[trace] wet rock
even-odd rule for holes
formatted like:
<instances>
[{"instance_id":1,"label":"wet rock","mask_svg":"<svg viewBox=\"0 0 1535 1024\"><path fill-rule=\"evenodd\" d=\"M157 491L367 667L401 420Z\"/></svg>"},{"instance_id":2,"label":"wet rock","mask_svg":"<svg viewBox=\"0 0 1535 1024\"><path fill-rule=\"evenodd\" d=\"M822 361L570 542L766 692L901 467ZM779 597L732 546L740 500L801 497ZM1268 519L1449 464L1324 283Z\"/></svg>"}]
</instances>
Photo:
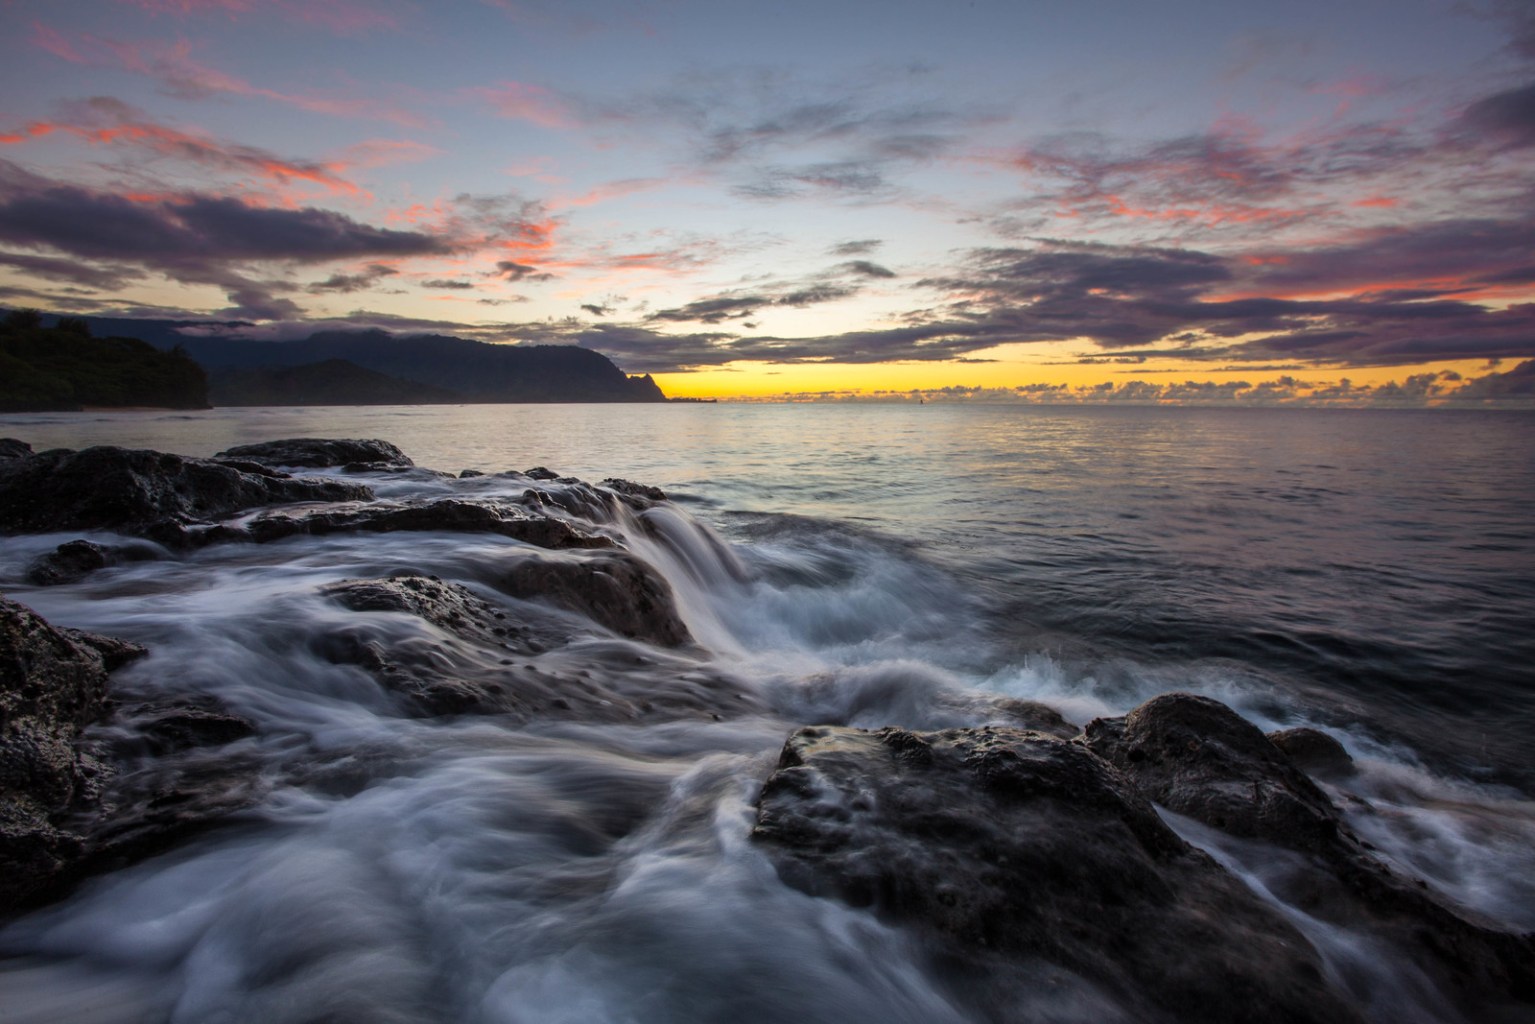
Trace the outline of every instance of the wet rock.
<instances>
[{"instance_id":1,"label":"wet rock","mask_svg":"<svg viewBox=\"0 0 1535 1024\"><path fill-rule=\"evenodd\" d=\"M466 469L459 472L458 479L468 479L479 478L487 475L483 472L478 470Z\"/></svg>"},{"instance_id":2,"label":"wet rock","mask_svg":"<svg viewBox=\"0 0 1535 1024\"><path fill-rule=\"evenodd\" d=\"M240 524L225 524L225 535L232 537L244 536L261 543L299 535L323 535L363 532L432 531L494 533L547 549L611 547L612 541L601 535L581 532L564 519L522 504L500 501L445 498L418 502L375 502L265 510Z\"/></svg>"},{"instance_id":3,"label":"wet rock","mask_svg":"<svg viewBox=\"0 0 1535 1024\"><path fill-rule=\"evenodd\" d=\"M207 702L134 704L139 713L104 729L105 741L92 740L87 728L109 711L108 672L145 653L143 647L120 640L54 627L23 606L0 597L0 912L23 909L61 896L82 877L119 866L164 849L221 821L231 811L255 801L262 782L258 763L238 761L206 750L252 732L249 724ZM195 750L197 758L164 759L163 754Z\"/></svg>"},{"instance_id":4,"label":"wet rock","mask_svg":"<svg viewBox=\"0 0 1535 1024\"><path fill-rule=\"evenodd\" d=\"M1085 729L1085 741L1093 751L1131 776L1137 787L1153 801L1237 836L1258 838L1305 850L1317 850L1338 842L1341 817L1329 798L1260 731L1221 702L1204 697L1174 692L1151 699L1121 718L1095 720Z\"/></svg>"},{"instance_id":5,"label":"wet rock","mask_svg":"<svg viewBox=\"0 0 1535 1024\"><path fill-rule=\"evenodd\" d=\"M1080 734L1081 729L1067 721L1058 711L1041 702L1012 698L999 698L991 702L995 712L1005 717L1016 727L1063 739L1070 739Z\"/></svg>"},{"instance_id":6,"label":"wet rock","mask_svg":"<svg viewBox=\"0 0 1535 1024\"><path fill-rule=\"evenodd\" d=\"M119 724L109 745L113 758L119 761L134 757L161 757L197 748L221 746L254 735L256 730L253 722L231 712L220 702L210 696L197 696L178 700L152 699L118 703L112 718Z\"/></svg>"},{"instance_id":7,"label":"wet rock","mask_svg":"<svg viewBox=\"0 0 1535 1024\"><path fill-rule=\"evenodd\" d=\"M274 783L264 775L264 765L259 757L248 753L231 754L220 749L195 746L171 757L151 757L120 767L102 793L99 806L83 823L85 842L79 861L70 872L76 878L115 870L164 851L216 828L236 823L239 812L255 805L269 793Z\"/></svg>"},{"instance_id":8,"label":"wet rock","mask_svg":"<svg viewBox=\"0 0 1535 1024\"><path fill-rule=\"evenodd\" d=\"M150 537L163 543L184 545L194 541L188 526L248 509L288 502L364 500L373 497L369 488L347 482L289 477L283 474L260 475L216 462L151 451L101 446L78 451L58 449L18 458L0 460L0 532L19 533L104 529Z\"/></svg>"},{"instance_id":9,"label":"wet rock","mask_svg":"<svg viewBox=\"0 0 1535 1024\"><path fill-rule=\"evenodd\" d=\"M235 446L217 454L214 458L250 461L272 467L298 467L302 468L345 467L352 469L400 469L414 466L413 461L394 445L386 441L374 439L333 439L297 438Z\"/></svg>"},{"instance_id":10,"label":"wet rock","mask_svg":"<svg viewBox=\"0 0 1535 1024\"><path fill-rule=\"evenodd\" d=\"M601 481L601 486L618 495L623 502L638 511L643 511L658 503L668 500L666 494L660 488L641 484L619 478L609 478Z\"/></svg>"},{"instance_id":11,"label":"wet rock","mask_svg":"<svg viewBox=\"0 0 1535 1024\"><path fill-rule=\"evenodd\" d=\"M940 964L956 964L953 995L983 1019L1013 1020L1012 1003L1028 993L1009 989L1010 979L1037 973L1040 962L1078 998L1104 1001L1130 1019L1159 1022L1344 1022L1360 1018L1327 984L1319 957L1293 928L1205 855L1180 840L1123 777L1081 745L1022 730L986 728L931 732L814 727L792 735L762 793L753 838L771 855L785 881L812 894L839 898L925 933Z\"/></svg>"},{"instance_id":12,"label":"wet rock","mask_svg":"<svg viewBox=\"0 0 1535 1024\"><path fill-rule=\"evenodd\" d=\"M543 481L551 481L561 479L561 474L542 466L538 466L526 471L522 475L534 480Z\"/></svg>"},{"instance_id":13,"label":"wet rock","mask_svg":"<svg viewBox=\"0 0 1535 1024\"><path fill-rule=\"evenodd\" d=\"M0 459L20 458L33 454L33 450L29 444L13 438L0 438Z\"/></svg>"},{"instance_id":14,"label":"wet rock","mask_svg":"<svg viewBox=\"0 0 1535 1024\"><path fill-rule=\"evenodd\" d=\"M1309 727L1297 727L1268 733L1267 738L1277 747L1299 768L1314 777L1332 779L1347 777L1355 772L1354 761L1339 741L1323 732Z\"/></svg>"},{"instance_id":15,"label":"wet rock","mask_svg":"<svg viewBox=\"0 0 1535 1024\"><path fill-rule=\"evenodd\" d=\"M628 553L612 551L581 558L527 558L496 580L497 587L518 598L547 600L557 606L583 615L616 634L666 647L674 647L691 642L691 636L679 616L670 586L661 576L643 562Z\"/></svg>"},{"instance_id":16,"label":"wet rock","mask_svg":"<svg viewBox=\"0 0 1535 1024\"><path fill-rule=\"evenodd\" d=\"M493 604L462 585L414 574L381 579L344 581L326 586L321 593L353 611L405 613L436 627L434 633L406 630L386 621L361 619L355 626L329 630L320 653L333 662L360 666L403 700L414 715L503 714L521 721L551 718L606 722L642 719L719 718L762 712L761 702L742 686L668 654L640 655L615 640L606 645L587 638L578 658L565 658L562 650L581 634L564 616L519 603Z\"/></svg>"},{"instance_id":17,"label":"wet rock","mask_svg":"<svg viewBox=\"0 0 1535 1024\"><path fill-rule=\"evenodd\" d=\"M20 907L44 898L84 849L84 838L69 825L70 814L88 802L101 771L100 765L76 747L81 728L102 715L107 689L107 669L98 650L65 634L20 604L0 597L0 907Z\"/></svg>"},{"instance_id":18,"label":"wet rock","mask_svg":"<svg viewBox=\"0 0 1535 1024\"><path fill-rule=\"evenodd\" d=\"M1436 988L1478 1019L1499 1011L1510 1002L1535 1013L1535 935L1513 935L1438 896L1422 882L1399 874L1380 861L1345 827L1340 811L1280 747L1222 703L1190 694L1169 694L1152 699L1121 718L1095 720L1084 731L1085 744L1120 769L1143 796L1228 835L1258 840L1305 854L1264 881L1271 891L1315 917L1378 937L1410 958Z\"/></svg>"},{"instance_id":19,"label":"wet rock","mask_svg":"<svg viewBox=\"0 0 1535 1024\"><path fill-rule=\"evenodd\" d=\"M27 581L38 586L51 586L77 582L97 570L115 564L116 559L108 549L98 544L83 540L75 540L60 545L52 552L38 558L28 569Z\"/></svg>"}]
</instances>

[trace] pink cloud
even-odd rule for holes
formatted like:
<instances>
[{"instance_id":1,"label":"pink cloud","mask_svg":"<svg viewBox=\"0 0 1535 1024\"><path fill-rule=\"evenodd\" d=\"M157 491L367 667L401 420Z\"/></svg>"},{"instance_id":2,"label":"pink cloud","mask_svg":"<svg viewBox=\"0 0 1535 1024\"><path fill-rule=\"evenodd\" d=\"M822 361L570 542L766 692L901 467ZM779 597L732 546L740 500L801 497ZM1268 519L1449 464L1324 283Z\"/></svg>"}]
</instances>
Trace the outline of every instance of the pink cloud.
<instances>
[{"instance_id":1,"label":"pink cloud","mask_svg":"<svg viewBox=\"0 0 1535 1024\"><path fill-rule=\"evenodd\" d=\"M576 196L558 197L549 201L551 208L564 208L592 206L618 198L660 187L668 183L665 179L651 178L634 178L605 183Z\"/></svg>"},{"instance_id":2,"label":"pink cloud","mask_svg":"<svg viewBox=\"0 0 1535 1024\"><path fill-rule=\"evenodd\" d=\"M20 132L0 135L0 143L18 144L60 131L95 145L123 145L136 147L156 154L215 169L253 175L284 186L304 181L336 194L366 196L358 186L339 175L348 165L344 162L323 163L285 160L259 148L232 143L150 121L144 113L114 99L100 98L67 106L68 120L32 123Z\"/></svg>"},{"instance_id":3,"label":"pink cloud","mask_svg":"<svg viewBox=\"0 0 1535 1024\"><path fill-rule=\"evenodd\" d=\"M190 43L184 40L173 43L126 43L82 33L72 39L41 23L33 22L33 44L65 60L86 66L115 68L156 79L170 91L184 98L201 98L212 95L232 95L266 99L323 115L388 121L410 127L425 127L427 120L409 111L371 99L345 99L288 93L259 86L194 60Z\"/></svg>"},{"instance_id":4,"label":"pink cloud","mask_svg":"<svg viewBox=\"0 0 1535 1024\"><path fill-rule=\"evenodd\" d=\"M399 21L396 16L372 6L346 0L197 0L117 0L152 14L187 16L217 12L232 17L268 12L345 34L378 29L398 29Z\"/></svg>"},{"instance_id":5,"label":"pink cloud","mask_svg":"<svg viewBox=\"0 0 1535 1024\"><path fill-rule=\"evenodd\" d=\"M547 128L562 129L576 127L577 121L567 103L554 93L540 86L516 82L504 82L494 87L483 87L467 90L470 94L485 101L501 116L528 121Z\"/></svg>"}]
</instances>

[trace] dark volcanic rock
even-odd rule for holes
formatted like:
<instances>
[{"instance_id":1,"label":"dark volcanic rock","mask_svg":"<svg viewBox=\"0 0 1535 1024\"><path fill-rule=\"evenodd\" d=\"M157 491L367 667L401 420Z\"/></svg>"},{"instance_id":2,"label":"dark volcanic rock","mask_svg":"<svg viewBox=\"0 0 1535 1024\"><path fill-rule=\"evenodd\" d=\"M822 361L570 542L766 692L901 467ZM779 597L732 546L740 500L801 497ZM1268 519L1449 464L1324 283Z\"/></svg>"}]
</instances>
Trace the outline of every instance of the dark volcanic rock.
<instances>
[{"instance_id":1,"label":"dark volcanic rock","mask_svg":"<svg viewBox=\"0 0 1535 1024\"><path fill-rule=\"evenodd\" d=\"M1438 897L1420 881L1400 876L1377 859L1345 826L1338 808L1280 748L1224 704L1190 694L1169 694L1152 699L1121 718L1097 720L1087 725L1085 743L1119 768L1147 798L1230 835L1259 840L1303 853L1290 871L1274 873L1264 884L1283 898L1321 919L1377 935L1410 957L1424 974L1475 1018L1506 1012L1508 1003L1519 1003L1518 1013L1535 1013L1535 935L1513 935Z\"/></svg>"},{"instance_id":2,"label":"dark volcanic rock","mask_svg":"<svg viewBox=\"0 0 1535 1024\"><path fill-rule=\"evenodd\" d=\"M17 458L32 455L33 451L29 444L13 438L0 438L0 459Z\"/></svg>"},{"instance_id":3,"label":"dark volcanic rock","mask_svg":"<svg viewBox=\"0 0 1535 1024\"><path fill-rule=\"evenodd\" d=\"M1122 718L1094 720L1085 730L1085 740L1092 750L1130 775L1139 789L1157 803L1237 836L1263 839L1306 850L1317 850L1339 840L1340 816L1328 797L1255 727L1217 700L1176 692L1151 699Z\"/></svg>"},{"instance_id":4,"label":"dark volcanic rock","mask_svg":"<svg viewBox=\"0 0 1535 1024\"><path fill-rule=\"evenodd\" d=\"M322 591L330 599L357 612L403 613L419 618L441 632L435 637L402 632L397 626L360 617L355 627L329 630L320 653L335 663L358 665L404 699L412 713L429 716L453 714L506 714L524 721L539 718L573 718L583 721L621 721L641 718L722 717L762 711L761 703L743 688L679 659L639 656L617 644L606 650L588 642L575 662L562 657L561 649L578 635L562 616L522 604L492 605L462 585L417 575L402 575L385 579L351 580L329 585Z\"/></svg>"},{"instance_id":5,"label":"dark volcanic rock","mask_svg":"<svg viewBox=\"0 0 1535 1024\"><path fill-rule=\"evenodd\" d=\"M220 702L210 697L202 696L177 700L153 699L120 703L114 711L114 719L123 725L112 738L110 749L117 761L133 757L161 757L197 748L223 745L255 734L255 726L248 720L232 713Z\"/></svg>"},{"instance_id":6,"label":"dark volcanic rock","mask_svg":"<svg viewBox=\"0 0 1535 1024\"><path fill-rule=\"evenodd\" d=\"M1341 778L1355 773L1354 761L1339 741L1321 731L1307 727L1298 727L1267 733L1268 740L1285 753L1292 763L1312 776L1327 779Z\"/></svg>"},{"instance_id":7,"label":"dark volcanic rock","mask_svg":"<svg viewBox=\"0 0 1535 1024\"><path fill-rule=\"evenodd\" d=\"M250 733L250 724L207 703L137 705L135 728L109 730L116 738L99 747L83 740L81 731L108 711L108 672L145 651L125 641L54 627L25 607L0 597L0 912L28 907L62 895L79 878L145 857L207 828L232 811L254 801L260 784L259 766L212 754L166 760L154 755L217 745Z\"/></svg>"},{"instance_id":8,"label":"dark volcanic rock","mask_svg":"<svg viewBox=\"0 0 1535 1024\"><path fill-rule=\"evenodd\" d=\"M609 478L601 481L601 486L617 494L624 503L640 511L650 508L656 503L668 500L666 494L660 488L641 484L619 478Z\"/></svg>"},{"instance_id":9,"label":"dark volcanic rock","mask_svg":"<svg viewBox=\"0 0 1535 1024\"><path fill-rule=\"evenodd\" d=\"M89 804L99 788L104 769L100 763L76 747L80 730L102 714L107 688L107 669L97 649L57 630L24 606L0 597L0 907L20 907L43 897L85 849L84 837L68 826L71 812Z\"/></svg>"},{"instance_id":10,"label":"dark volcanic rock","mask_svg":"<svg viewBox=\"0 0 1535 1024\"><path fill-rule=\"evenodd\" d=\"M296 438L236 446L217 454L214 458L250 461L269 466L314 468L338 466L352 466L370 468L408 468L415 465L398 447L386 441L374 439L332 439Z\"/></svg>"},{"instance_id":11,"label":"dark volcanic rock","mask_svg":"<svg viewBox=\"0 0 1535 1024\"><path fill-rule=\"evenodd\" d=\"M115 558L108 549L89 541L75 540L60 545L53 551L37 559L28 569L27 580L37 586L50 586L77 582L96 570L115 564Z\"/></svg>"},{"instance_id":12,"label":"dark volcanic rock","mask_svg":"<svg viewBox=\"0 0 1535 1024\"><path fill-rule=\"evenodd\" d=\"M505 501L446 498L426 501L351 503L338 506L267 510L237 527L226 527L232 536L243 535L262 543L297 535L321 535L362 532L431 531L494 533L547 549L611 547L612 541L600 535L582 533L562 519L534 507Z\"/></svg>"},{"instance_id":13,"label":"dark volcanic rock","mask_svg":"<svg viewBox=\"0 0 1535 1024\"><path fill-rule=\"evenodd\" d=\"M937 941L940 960L965 966L954 982L956 999L975 1002L982 1019L1018 1020L1017 999L1032 997L1026 982L1010 982L1025 965L1049 964L1067 1000L1108 1002L1130 1019L1170 1023L1357 1022L1358 1015L1326 985L1320 959L1298 932L1207 856L1183 843L1116 771L1078 744L1019 730L988 728L921 732L814 727L793 734L763 791L753 837L767 849L787 882L816 895L834 896L918 928Z\"/></svg>"},{"instance_id":14,"label":"dark volcanic rock","mask_svg":"<svg viewBox=\"0 0 1535 1024\"><path fill-rule=\"evenodd\" d=\"M522 561L496 582L499 587L514 596L527 599L545 599L560 607L582 614L617 634L671 648L692 641L678 614L671 588L663 578L643 562L627 553L614 551L577 559L531 558Z\"/></svg>"},{"instance_id":15,"label":"dark volcanic rock","mask_svg":"<svg viewBox=\"0 0 1535 1024\"><path fill-rule=\"evenodd\" d=\"M245 510L284 502L369 500L373 493L364 486L344 482L290 477L283 474L257 474L215 462L150 451L101 446L78 451L59 449L19 458L0 460L0 532L25 533L101 529L144 535L166 543L187 543L187 525Z\"/></svg>"}]
</instances>

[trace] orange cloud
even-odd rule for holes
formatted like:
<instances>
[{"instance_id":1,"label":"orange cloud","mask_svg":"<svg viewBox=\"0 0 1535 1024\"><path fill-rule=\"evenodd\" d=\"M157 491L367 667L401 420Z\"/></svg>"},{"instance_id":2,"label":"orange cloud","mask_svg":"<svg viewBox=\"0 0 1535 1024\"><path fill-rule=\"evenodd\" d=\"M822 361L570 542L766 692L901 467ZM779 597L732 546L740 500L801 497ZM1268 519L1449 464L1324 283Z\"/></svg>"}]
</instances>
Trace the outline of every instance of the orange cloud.
<instances>
[{"instance_id":1,"label":"orange cloud","mask_svg":"<svg viewBox=\"0 0 1535 1024\"><path fill-rule=\"evenodd\" d=\"M0 134L0 144L18 144L51 134L55 129L54 125L44 122L33 122L17 133L6 133Z\"/></svg>"},{"instance_id":2,"label":"orange cloud","mask_svg":"<svg viewBox=\"0 0 1535 1024\"><path fill-rule=\"evenodd\" d=\"M1356 207L1369 208L1391 208L1397 206L1399 202L1397 199L1385 196L1374 196L1356 201L1351 205Z\"/></svg>"}]
</instances>

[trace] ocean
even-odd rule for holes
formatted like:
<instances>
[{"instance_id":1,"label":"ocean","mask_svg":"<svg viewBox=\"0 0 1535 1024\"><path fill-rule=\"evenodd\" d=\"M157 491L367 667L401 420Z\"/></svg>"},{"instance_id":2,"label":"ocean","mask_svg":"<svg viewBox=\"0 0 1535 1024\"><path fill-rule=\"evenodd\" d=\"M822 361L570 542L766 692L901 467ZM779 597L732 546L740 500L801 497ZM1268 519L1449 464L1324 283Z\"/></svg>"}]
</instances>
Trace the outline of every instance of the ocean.
<instances>
[{"instance_id":1,"label":"ocean","mask_svg":"<svg viewBox=\"0 0 1535 1024\"><path fill-rule=\"evenodd\" d=\"M1521 930L1535 925L1535 415L1485 411L824 404L799 405L444 406L5 415L0 430L39 449L108 443L204 456L236 444L287 437L377 437L397 443L419 466L448 471L546 468L593 482L615 476L662 488L675 504L656 536L628 538L668 578L707 669L738 679L769 710L743 718L646 726L591 721L511 728L483 718L423 723L362 696L359 670L327 661L316 642L337 616L314 595L329 582L409 570L464 582L512 541L473 535L403 534L301 538L123 565L64 588L25 583L28 562L68 537L11 537L0 550L0 589L57 623L144 642L153 656L122 671L130 683L215 695L259 725L263 758L356 747L381 751L376 777L355 793L278 785L245 823L88 884L68 900L0 929L0 988L29 1020L297 1021L333 1018L414 1021L966 1020L924 973L903 935L861 912L787 888L746 840L756 790L798 724L928 727L976 724L966 693L1038 699L1079 725L1175 690L1216 697L1265 730L1309 724L1339 739L1360 765L1344 813L1385 858L1459 904ZM382 496L496 492L497 483L407 474L373 481ZM591 671L570 651L551 670ZM1374 1019L1411 1019L1382 1002Z\"/></svg>"}]
</instances>

